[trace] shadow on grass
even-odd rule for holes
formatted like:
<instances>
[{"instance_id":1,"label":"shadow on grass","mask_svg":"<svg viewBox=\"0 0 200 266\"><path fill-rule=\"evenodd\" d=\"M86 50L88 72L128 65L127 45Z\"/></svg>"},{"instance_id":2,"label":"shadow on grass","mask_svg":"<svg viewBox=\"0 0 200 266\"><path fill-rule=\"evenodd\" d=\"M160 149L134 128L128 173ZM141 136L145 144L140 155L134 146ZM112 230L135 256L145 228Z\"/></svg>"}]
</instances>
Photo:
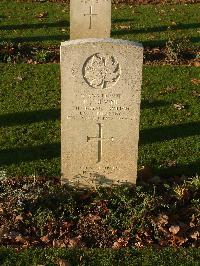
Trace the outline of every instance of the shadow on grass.
<instances>
[{"instance_id":1,"label":"shadow on grass","mask_svg":"<svg viewBox=\"0 0 200 266\"><path fill-rule=\"evenodd\" d=\"M180 24L175 26L171 26L169 29L168 26L153 27L149 28L135 29L117 29L112 30L112 34L111 32L112 37L118 37L126 35L131 35L144 34L156 32L161 32L168 31L168 32L177 30L186 29L193 29L197 28L197 30L200 26L200 23L195 23L191 24ZM169 41L169 39L162 39L160 40L151 40L141 41L144 47L150 47L165 46L167 41ZM200 42L200 38L199 36L195 37L186 36L192 43L196 43ZM181 38L176 38L179 39Z\"/></svg>"},{"instance_id":2,"label":"shadow on grass","mask_svg":"<svg viewBox=\"0 0 200 266\"><path fill-rule=\"evenodd\" d=\"M60 152L61 150L60 143L50 143L37 146L30 146L26 147L12 148L0 150L0 167L13 164L17 164L23 162L34 161L42 159L50 159L60 157ZM161 127L144 129L140 131L140 144L144 145L145 144L164 141L191 136L200 135L200 121L176 125L172 125ZM60 116L60 109L51 109L47 110L43 110L27 112L23 112L10 114L0 115L0 126L4 127L7 126L19 125L24 124L28 124L41 121L58 120ZM186 165L179 165L171 167L166 167L155 169L155 173L167 176L171 174L184 174L189 175L199 173L200 169L200 161L196 161ZM151 103L147 101L143 101L143 108L150 108L155 107L162 106L168 102L158 101Z\"/></svg>"},{"instance_id":3,"label":"shadow on grass","mask_svg":"<svg viewBox=\"0 0 200 266\"><path fill-rule=\"evenodd\" d=\"M164 141L166 141L178 138L191 136L200 135L200 121L196 121L198 122L193 122L182 124L176 125L172 125L161 127L144 129L140 131L140 144L146 144Z\"/></svg>"},{"instance_id":4,"label":"shadow on grass","mask_svg":"<svg viewBox=\"0 0 200 266\"><path fill-rule=\"evenodd\" d=\"M147 100L142 100L141 103L141 109L146 109L153 108L164 107L168 105L170 105L170 103L162 100L151 100L153 101Z\"/></svg>"},{"instance_id":5,"label":"shadow on grass","mask_svg":"<svg viewBox=\"0 0 200 266\"><path fill-rule=\"evenodd\" d=\"M39 160L40 159L49 159L57 157L60 157L60 143L49 143L51 144L46 144L38 146L34 146L15 148L0 150L0 166L15 164L23 162ZM1 115L0 118L0 127L3 127L17 125L28 124L43 121L52 121L60 119L60 109L50 109L46 110L39 110L27 112L23 112Z\"/></svg>"},{"instance_id":6,"label":"shadow on grass","mask_svg":"<svg viewBox=\"0 0 200 266\"><path fill-rule=\"evenodd\" d=\"M46 23L30 24L11 25L4 25L0 26L0 30L19 30L34 29L38 29L43 28L43 29L47 28L60 27L69 27L69 25L70 25L68 21L57 21L59 22Z\"/></svg>"},{"instance_id":7,"label":"shadow on grass","mask_svg":"<svg viewBox=\"0 0 200 266\"><path fill-rule=\"evenodd\" d=\"M119 36L135 34L143 34L156 32L171 31L185 29L193 29L198 28L200 27L200 23L193 23L191 24L182 24L174 25L169 28L169 26L165 26L153 27L137 29L117 29L112 30L112 37ZM69 22L67 21L57 21L59 22L45 23L32 24L10 25L4 25L0 26L0 30L18 30L35 29L57 27L69 27ZM64 41L69 39L69 35L53 35L51 36L41 36L19 37L11 38L5 37L7 38L0 37L0 42L34 42L51 41L55 40L60 41ZM152 47L157 46L164 46L168 40L147 40L149 41L144 41L142 42L145 47L148 46ZM114 23L130 22L134 21L134 19L113 19ZM195 43L200 41L200 37L188 37L191 41L191 42Z\"/></svg>"},{"instance_id":8,"label":"shadow on grass","mask_svg":"<svg viewBox=\"0 0 200 266\"><path fill-rule=\"evenodd\" d=\"M174 25L169 27L169 26L150 27L139 29L117 29L112 31L112 35L117 35L117 36L121 35L134 34L141 34L157 32L170 31L176 30L191 29L195 29L200 27L200 23L193 23L191 24L179 24L174 26ZM123 22L123 21L124 20L120 21Z\"/></svg>"},{"instance_id":9,"label":"shadow on grass","mask_svg":"<svg viewBox=\"0 0 200 266\"><path fill-rule=\"evenodd\" d=\"M69 35L65 34L67 35L58 35L40 36L24 37L8 38L1 38L0 36L0 42L4 42L19 43L37 42L52 41L65 41L69 39Z\"/></svg>"},{"instance_id":10,"label":"shadow on grass","mask_svg":"<svg viewBox=\"0 0 200 266\"><path fill-rule=\"evenodd\" d=\"M155 47L159 46L160 47L164 47L169 40L170 39L167 39L163 40L155 40L141 41L141 43L142 43L144 47ZM188 37L188 41L189 39L191 43L199 43L200 41L200 37ZM178 39L174 39L174 41L179 40L181 39L179 37Z\"/></svg>"},{"instance_id":11,"label":"shadow on grass","mask_svg":"<svg viewBox=\"0 0 200 266\"><path fill-rule=\"evenodd\" d=\"M38 43L36 42L55 41L59 41L57 42L65 41L69 40L69 35L67 34L65 35L58 35L40 36L24 37L20 37L10 38L8 37L4 38L0 37L0 42L23 43L27 43L32 42ZM169 39L165 39L163 40L156 40L138 41L137 39L137 42L141 42L142 43L144 47L156 47L160 46L161 47L165 46ZM196 43L200 42L200 37L188 37L188 38L192 43ZM130 38L131 42L132 41L134 40Z\"/></svg>"},{"instance_id":12,"label":"shadow on grass","mask_svg":"<svg viewBox=\"0 0 200 266\"><path fill-rule=\"evenodd\" d=\"M177 164L176 166L168 167L154 168L154 172L158 175L168 178L171 176L175 176L175 175L179 176L183 175L183 174L187 176L191 176L191 177L196 175L197 173L199 176L200 172L200 160L196 160L198 161L191 162L187 164Z\"/></svg>"},{"instance_id":13,"label":"shadow on grass","mask_svg":"<svg viewBox=\"0 0 200 266\"><path fill-rule=\"evenodd\" d=\"M69 35L67 34L65 35L61 35L43 36L23 37L10 38L6 37L7 38L1 38L0 36L0 42L22 43L28 43L35 42L35 43L39 42L39 43L47 41L59 41L57 42L65 41L69 40ZM142 43L144 47L161 47L165 46L169 39L164 39L166 40L157 40L139 41L138 40L136 41ZM197 43L200 42L200 37L189 37L188 39L193 43ZM133 39L129 39L132 41L133 41Z\"/></svg>"},{"instance_id":14,"label":"shadow on grass","mask_svg":"<svg viewBox=\"0 0 200 266\"><path fill-rule=\"evenodd\" d=\"M34 123L44 121L59 120L60 118L60 109L50 109L46 110L39 110L27 112L22 112L0 115L0 127L4 127L9 126L27 124Z\"/></svg>"},{"instance_id":15,"label":"shadow on grass","mask_svg":"<svg viewBox=\"0 0 200 266\"><path fill-rule=\"evenodd\" d=\"M133 18L115 18L117 19L112 19L112 24L118 23L129 22L133 22L136 20Z\"/></svg>"},{"instance_id":16,"label":"shadow on grass","mask_svg":"<svg viewBox=\"0 0 200 266\"><path fill-rule=\"evenodd\" d=\"M38 146L33 146L17 148L2 150L0 150L0 167L3 166L8 165L22 163L20 162L34 161L42 159L50 159L54 158L59 157L61 152L60 143L52 143L50 144L46 144Z\"/></svg>"},{"instance_id":17,"label":"shadow on grass","mask_svg":"<svg viewBox=\"0 0 200 266\"><path fill-rule=\"evenodd\" d=\"M59 109L49 109L45 110L38 110L26 112L11 113L0 115L0 127L4 127L18 125L29 124L44 121L51 121L60 120L61 110ZM171 103L169 103L161 100L159 101L153 101L151 102L146 100L142 100L141 107L141 109L154 108L165 106L166 106Z\"/></svg>"},{"instance_id":18,"label":"shadow on grass","mask_svg":"<svg viewBox=\"0 0 200 266\"><path fill-rule=\"evenodd\" d=\"M158 47L165 47L167 42L169 41L169 39L159 40L152 40L142 41L131 38L130 37L130 41L134 41L136 42L143 43L141 44L145 47L151 47L149 48ZM200 37L188 37L188 41L189 39L191 43L199 43L200 41ZM178 39L173 39L173 41L180 40L180 38L176 38Z\"/></svg>"}]
</instances>

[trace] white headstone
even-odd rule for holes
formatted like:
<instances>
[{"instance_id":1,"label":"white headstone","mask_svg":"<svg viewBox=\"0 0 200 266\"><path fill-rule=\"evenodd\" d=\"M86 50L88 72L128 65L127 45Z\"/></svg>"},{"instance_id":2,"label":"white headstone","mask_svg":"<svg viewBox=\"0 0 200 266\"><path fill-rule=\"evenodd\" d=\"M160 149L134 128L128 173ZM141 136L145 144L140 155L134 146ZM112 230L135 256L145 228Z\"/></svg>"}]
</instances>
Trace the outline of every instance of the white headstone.
<instances>
[{"instance_id":1,"label":"white headstone","mask_svg":"<svg viewBox=\"0 0 200 266\"><path fill-rule=\"evenodd\" d=\"M111 0L71 0L70 5L70 39L74 39L95 38L109 38L111 29Z\"/></svg>"},{"instance_id":2,"label":"white headstone","mask_svg":"<svg viewBox=\"0 0 200 266\"><path fill-rule=\"evenodd\" d=\"M137 163L139 132L140 100L142 73L143 49L140 44L122 40L104 39L89 39L85 40L77 40L61 43L61 83L62 90L61 121L62 181L87 186L97 185L101 184L108 185L116 183L135 183L137 175Z\"/></svg>"}]
</instances>

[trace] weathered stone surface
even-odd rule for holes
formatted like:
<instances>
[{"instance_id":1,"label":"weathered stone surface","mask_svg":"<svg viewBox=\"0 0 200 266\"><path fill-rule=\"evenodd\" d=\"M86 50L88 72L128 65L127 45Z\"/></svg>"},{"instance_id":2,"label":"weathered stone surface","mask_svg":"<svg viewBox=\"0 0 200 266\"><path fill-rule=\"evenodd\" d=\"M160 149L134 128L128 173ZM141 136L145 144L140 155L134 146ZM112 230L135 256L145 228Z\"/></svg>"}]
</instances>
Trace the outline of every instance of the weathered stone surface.
<instances>
[{"instance_id":1,"label":"weathered stone surface","mask_svg":"<svg viewBox=\"0 0 200 266\"><path fill-rule=\"evenodd\" d=\"M71 0L70 5L70 39L74 39L95 38L109 38L111 29L111 0Z\"/></svg>"},{"instance_id":2,"label":"weathered stone surface","mask_svg":"<svg viewBox=\"0 0 200 266\"><path fill-rule=\"evenodd\" d=\"M69 181L79 185L89 186L101 184L108 185L115 183L122 183L126 182L135 183L137 174L137 163L139 131L140 101L142 72L143 50L142 45L127 41L107 39L89 39L87 40L76 40L62 43L61 48L61 57L62 115L61 122L62 126L61 133L62 145L61 143L62 156L62 181L65 182Z\"/></svg>"}]
</instances>

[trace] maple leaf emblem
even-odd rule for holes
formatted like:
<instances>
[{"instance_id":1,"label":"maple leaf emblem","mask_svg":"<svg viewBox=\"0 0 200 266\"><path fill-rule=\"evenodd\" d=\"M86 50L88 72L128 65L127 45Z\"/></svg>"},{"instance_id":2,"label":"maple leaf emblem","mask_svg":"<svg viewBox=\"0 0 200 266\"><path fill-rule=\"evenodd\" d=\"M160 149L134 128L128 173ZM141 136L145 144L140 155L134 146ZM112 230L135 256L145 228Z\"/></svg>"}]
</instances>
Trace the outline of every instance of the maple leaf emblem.
<instances>
[{"instance_id":1,"label":"maple leaf emblem","mask_svg":"<svg viewBox=\"0 0 200 266\"><path fill-rule=\"evenodd\" d=\"M105 89L112 86L113 85L117 82L120 76L120 66L116 59L112 56L108 55L104 56L98 53L96 53L87 59L84 65L83 70L83 76L87 83L92 87L98 89Z\"/></svg>"}]
</instances>

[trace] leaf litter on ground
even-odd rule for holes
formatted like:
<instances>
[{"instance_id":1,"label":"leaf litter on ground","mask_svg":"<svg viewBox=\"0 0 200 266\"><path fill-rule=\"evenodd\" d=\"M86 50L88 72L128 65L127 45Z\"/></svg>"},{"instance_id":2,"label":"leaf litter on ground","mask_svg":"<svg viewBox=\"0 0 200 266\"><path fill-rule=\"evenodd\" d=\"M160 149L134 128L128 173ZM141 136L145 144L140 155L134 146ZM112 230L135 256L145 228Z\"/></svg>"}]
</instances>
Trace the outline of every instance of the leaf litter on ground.
<instances>
[{"instance_id":1,"label":"leaf litter on ground","mask_svg":"<svg viewBox=\"0 0 200 266\"><path fill-rule=\"evenodd\" d=\"M51 180L27 178L6 178L0 182L0 202L1 206L0 225L0 242L2 246L9 246L18 249L23 249L34 247L93 248L104 248L109 247L114 249L118 249L126 247L134 247L157 246L164 247L168 246L177 247L200 247L200 178L197 176L192 179L182 178L170 178L166 180L159 178L159 180L152 176L149 169L145 168L148 177L143 176L137 186L114 186L110 188L99 188L88 191L74 188L66 185L61 186L58 180Z\"/></svg>"}]
</instances>

